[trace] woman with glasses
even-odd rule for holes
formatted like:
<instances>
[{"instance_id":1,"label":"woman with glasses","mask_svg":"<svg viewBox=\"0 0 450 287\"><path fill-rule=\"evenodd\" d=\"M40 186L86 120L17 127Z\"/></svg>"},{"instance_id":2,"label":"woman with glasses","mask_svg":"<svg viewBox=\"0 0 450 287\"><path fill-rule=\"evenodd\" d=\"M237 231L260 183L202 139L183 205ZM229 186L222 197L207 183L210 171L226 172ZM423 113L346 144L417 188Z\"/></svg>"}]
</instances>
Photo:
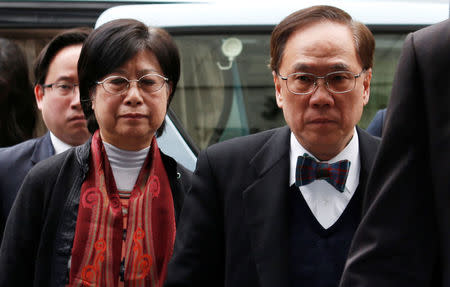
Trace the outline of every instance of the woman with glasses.
<instances>
[{"instance_id":1,"label":"woman with glasses","mask_svg":"<svg viewBox=\"0 0 450 287\"><path fill-rule=\"evenodd\" d=\"M156 137L163 132L164 118L179 79L180 65L178 50L168 33L159 28L149 28L142 23L134 20L115 20L100 27L91 34L83 46L78 64L80 98L92 137L86 144L54 157L36 166L29 174L20 191L7 223L6 231L11 235L2 244L0 252L0 286L162 286L165 278L167 265L172 253L177 220L190 179L190 172L159 150Z\"/></svg>"}]
</instances>

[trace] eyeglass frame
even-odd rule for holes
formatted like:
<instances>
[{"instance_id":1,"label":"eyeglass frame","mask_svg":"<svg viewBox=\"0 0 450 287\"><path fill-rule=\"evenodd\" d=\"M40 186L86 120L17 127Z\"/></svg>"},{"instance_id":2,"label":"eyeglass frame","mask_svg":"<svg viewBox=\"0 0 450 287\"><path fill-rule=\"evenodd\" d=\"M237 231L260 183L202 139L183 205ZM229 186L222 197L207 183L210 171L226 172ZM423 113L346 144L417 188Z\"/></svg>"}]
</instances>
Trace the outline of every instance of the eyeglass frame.
<instances>
[{"instance_id":1,"label":"eyeglass frame","mask_svg":"<svg viewBox=\"0 0 450 287\"><path fill-rule=\"evenodd\" d=\"M350 71L337 71L328 73L323 76L318 76L314 74L311 73L299 72L289 74L286 76L282 76L281 74L277 73L277 74L282 80L286 81L286 86L289 92L290 92L297 95L308 95L314 93L317 89L319 85L318 84L318 79L324 79L325 83L325 87L329 92L337 94L341 94L346 93L351 91L355 88L356 84L356 79L360 77L363 73L367 71L364 67L360 73L356 74ZM351 89L344 91L339 92L331 90L330 89L328 85L328 81L325 80L326 77L333 74L337 74L338 73L348 73L353 75L355 82L354 80L354 85ZM305 75L311 75L315 77L314 80L314 87L311 91L303 93L294 92L290 90L287 81L290 76L295 75L300 75L298 74Z\"/></svg>"},{"instance_id":2,"label":"eyeglass frame","mask_svg":"<svg viewBox=\"0 0 450 287\"><path fill-rule=\"evenodd\" d=\"M160 88L154 91L153 91L149 93L154 93L160 90L161 90L164 85L164 83L168 83L170 79L157 73L149 73L142 76L138 79L130 80L127 78L123 76L117 75L112 75L103 79L103 81L95 81L96 85L101 85L105 92L106 92L112 95L118 95L122 94L126 92L131 88L131 83L133 82L137 82L137 87L141 88L139 86L139 81L143 78L149 75L154 75L159 77L163 79L164 81ZM117 93L112 93L109 91L104 87L104 83L109 79L111 79L112 78L120 78L125 79L128 83L128 85L126 89Z\"/></svg>"},{"instance_id":3,"label":"eyeglass frame","mask_svg":"<svg viewBox=\"0 0 450 287\"><path fill-rule=\"evenodd\" d=\"M45 89L46 88L51 88L53 92L54 90L54 86L58 84L70 86L72 86L71 93L69 92L66 94L57 93L57 95L64 97L69 96L70 94L74 95L73 94L75 90L75 87L79 87L79 84L71 83L64 83L64 81L58 81L60 82L56 82L48 84L41 84L40 86Z\"/></svg>"}]
</instances>

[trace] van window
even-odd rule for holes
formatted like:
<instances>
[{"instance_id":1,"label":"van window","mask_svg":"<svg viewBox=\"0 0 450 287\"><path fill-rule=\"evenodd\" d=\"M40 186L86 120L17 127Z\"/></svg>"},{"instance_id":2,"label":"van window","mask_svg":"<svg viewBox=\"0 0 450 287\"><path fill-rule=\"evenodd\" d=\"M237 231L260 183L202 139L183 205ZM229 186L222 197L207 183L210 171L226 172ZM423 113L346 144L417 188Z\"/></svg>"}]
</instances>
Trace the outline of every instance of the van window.
<instances>
[{"instance_id":1,"label":"van window","mask_svg":"<svg viewBox=\"0 0 450 287\"><path fill-rule=\"evenodd\" d=\"M285 124L282 112L276 105L273 81L271 71L269 67L270 55L270 32L263 34L232 34L180 35L172 34L180 49L182 74L171 108L179 121L192 139L197 147L202 149L214 143L238 136L246 135L281 126ZM394 74L406 33L387 33L385 34L375 34L376 42L376 48L370 99L359 125L365 129L378 109L386 107L390 93ZM222 49L223 44L231 41L232 45L243 47L240 52L231 62ZM240 47L228 47L232 51Z\"/></svg>"}]
</instances>

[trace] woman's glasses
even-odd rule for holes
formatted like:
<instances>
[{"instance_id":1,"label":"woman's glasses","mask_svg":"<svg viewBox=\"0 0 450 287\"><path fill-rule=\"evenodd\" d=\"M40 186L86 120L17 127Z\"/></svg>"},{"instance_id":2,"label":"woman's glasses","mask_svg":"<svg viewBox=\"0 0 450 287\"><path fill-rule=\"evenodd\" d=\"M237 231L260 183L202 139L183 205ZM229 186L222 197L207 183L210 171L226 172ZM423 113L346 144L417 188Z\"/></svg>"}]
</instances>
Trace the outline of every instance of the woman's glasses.
<instances>
[{"instance_id":1,"label":"woman's glasses","mask_svg":"<svg viewBox=\"0 0 450 287\"><path fill-rule=\"evenodd\" d=\"M116 95L125 93L130 87L132 82L136 82L138 87L145 93L153 93L161 89L166 82L168 82L168 78L155 73L153 73L144 75L138 79L134 80L130 80L125 77L116 75L105 78L103 81L97 81L96 84L101 85L105 91L111 94Z\"/></svg>"}]
</instances>

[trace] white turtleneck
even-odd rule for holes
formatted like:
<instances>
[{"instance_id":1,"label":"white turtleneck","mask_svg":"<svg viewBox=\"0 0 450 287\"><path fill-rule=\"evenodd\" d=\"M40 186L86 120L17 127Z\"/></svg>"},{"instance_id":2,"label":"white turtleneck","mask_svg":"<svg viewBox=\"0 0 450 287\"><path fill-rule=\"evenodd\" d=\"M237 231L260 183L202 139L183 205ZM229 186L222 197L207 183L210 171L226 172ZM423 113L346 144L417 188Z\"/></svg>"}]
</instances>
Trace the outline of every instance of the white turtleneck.
<instances>
[{"instance_id":1,"label":"white turtleneck","mask_svg":"<svg viewBox=\"0 0 450 287\"><path fill-rule=\"evenodd\" d=\"M104 141L103 142L106 153L111 166L117 189L120 191L128 191L129 195L133 189L137 179L142 166L147 156L150 147L148 147L138 151L129 151L120 149Z\"/></svg>"}]
</instances>

